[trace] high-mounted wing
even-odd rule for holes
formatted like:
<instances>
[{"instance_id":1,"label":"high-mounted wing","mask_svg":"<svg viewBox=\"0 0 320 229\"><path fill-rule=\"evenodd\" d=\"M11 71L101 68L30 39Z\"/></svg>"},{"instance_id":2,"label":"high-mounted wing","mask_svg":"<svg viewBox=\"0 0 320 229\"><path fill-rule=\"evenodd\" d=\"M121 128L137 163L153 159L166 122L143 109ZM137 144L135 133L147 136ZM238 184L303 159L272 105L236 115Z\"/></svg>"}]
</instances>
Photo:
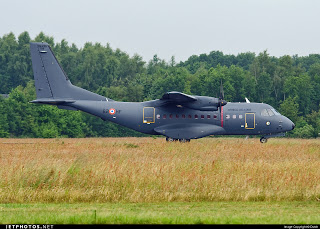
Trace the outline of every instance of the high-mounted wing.
<instances>
[{"instance_id":1,"label":"high-mounted wing","mask_svg":"<svg viewBox=\"0 0 320 229\"><path fill-rule=\"evenodd\" d=\"M217 98L205 96L193 96L189 95L179 92L174 91L172 92L168 92L163 95L160 100L155 100L148 102L147 103L148 106L159 107L171 106L174 105L191 109L203 111L217 111L220 106L224 106L227 102L223 100Z\"/></svg>"},{"instance_id":2,"label":"high-mounted wing","mask_svg":"<svg viewBox=\"0 0 320 229\"><path fill-rule=\"evenodd\" d=\"M171 103L185 103L197 101L197 98L193 97L195 96L188 95L180 92L176 92L175 91L171 92L168 92L164 94L160 100L165 101Z\"/></svg>"}]
</instances>

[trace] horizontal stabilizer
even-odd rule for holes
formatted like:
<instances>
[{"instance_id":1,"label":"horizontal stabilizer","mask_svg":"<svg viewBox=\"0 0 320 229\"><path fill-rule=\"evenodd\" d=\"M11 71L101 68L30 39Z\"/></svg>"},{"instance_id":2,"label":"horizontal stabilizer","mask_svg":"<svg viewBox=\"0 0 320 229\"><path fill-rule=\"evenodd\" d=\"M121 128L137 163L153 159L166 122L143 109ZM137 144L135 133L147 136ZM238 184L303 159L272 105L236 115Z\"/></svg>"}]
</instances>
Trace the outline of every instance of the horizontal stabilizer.
<instances>
[{"instance_id":1,"label":"horizontal stabilizer","mask_svg":"<svg viewBox=\"0 0 320 229\"><path fill-rule=\"evenodd\" d=\"M74 103L75 101L76 100L56 99L52 99L47 98L43 99L39 99L31 101L30 103L44 104L57 105L69 103Z\"/></svg>"}]
</instances>

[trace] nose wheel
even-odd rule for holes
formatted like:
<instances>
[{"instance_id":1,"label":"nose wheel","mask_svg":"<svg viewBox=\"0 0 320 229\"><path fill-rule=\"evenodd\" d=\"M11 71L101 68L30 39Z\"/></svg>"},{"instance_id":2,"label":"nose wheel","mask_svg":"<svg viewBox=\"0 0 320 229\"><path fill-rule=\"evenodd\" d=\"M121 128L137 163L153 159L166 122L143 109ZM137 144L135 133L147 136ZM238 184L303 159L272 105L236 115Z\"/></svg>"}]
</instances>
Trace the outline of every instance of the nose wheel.
<instances>
[{"instance_id":1,"label":"nose wheel","mask_svg":"<svg viewBox=\"0 0 320 229\"><path fill-rule=\"evenodd\" d=\"M267 141L268 139L264 137L261 137L260 140L261 143L267 143Z\"/></svg>"}]
</instances>

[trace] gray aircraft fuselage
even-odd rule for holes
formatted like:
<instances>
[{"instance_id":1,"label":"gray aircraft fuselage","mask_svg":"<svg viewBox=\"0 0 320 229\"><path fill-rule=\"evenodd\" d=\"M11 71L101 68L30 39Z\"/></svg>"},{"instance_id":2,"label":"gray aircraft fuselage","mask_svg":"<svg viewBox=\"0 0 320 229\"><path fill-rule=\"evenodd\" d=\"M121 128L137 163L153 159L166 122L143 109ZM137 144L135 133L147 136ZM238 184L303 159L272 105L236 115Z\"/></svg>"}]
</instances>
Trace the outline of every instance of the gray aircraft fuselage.
<instances>
[{"instance_id":1,"label":"gray aircraft fuselage","mask_svg":"<svg viewBox=\"0 0 320 229\"><path fill-rule=\"evenodd\" d=\"M56 105L59 109L76 110L80 110L99 117L104 120L113 122L127 127L143 133L155 135L162 135L166 136L168 141L179 140L183 142L211 135L262 135L261 142L265 143L267 138L281 136L286 132L294 128L293 122L279 113L269 105L261 103L228 103L221 98L216 98L204 96L195 96L189 95L179 92L169 92L163 95L161 99L143 102L117 102L100 95L72 85L53 53L50 47L47 43L30 43L30 49L36 89L37 99L30 102L41 104Z\"/></svg>"},{"instance_id":2,"label":"gray aircraft fuselage","mask_svg":"<svg viewBox=\"0 0 320 229\"><path fill-rule=\"evenodd\" d=\"M215 128L212 134L217 135L270 135L289 131L294 128L294 124L286 117L274 112L272 116L264 116L260 113L266 109L273 109L270 105L261 103L233 103L229 102L222 108L222 112L218 111L203 111L186 108L174 105L165 108L161 107L159 108L152 106L156 101L138 102L132 102L98 101L94 102L90 101L78 101L72 104L73 107L99 117L105 120L113 122L127 127L143 133L156 135L160 134L153 129L163 126L175 124L179 126L186 126L195 124L205 125L209 126L213 125L218 127L218 132ZM206 135L211 135L210 130L203 130ZM190 139L181 133L180 137ZM115 111L113 114L112 109Z\"/></svg>"}]
</instances>

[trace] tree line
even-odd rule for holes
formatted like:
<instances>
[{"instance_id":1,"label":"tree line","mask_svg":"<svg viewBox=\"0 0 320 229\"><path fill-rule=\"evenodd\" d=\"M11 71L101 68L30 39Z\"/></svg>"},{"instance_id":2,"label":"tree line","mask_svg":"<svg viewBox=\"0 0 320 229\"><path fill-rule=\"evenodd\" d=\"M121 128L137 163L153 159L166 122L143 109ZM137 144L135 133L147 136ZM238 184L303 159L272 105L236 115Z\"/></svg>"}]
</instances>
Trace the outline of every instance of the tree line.
<instances>
[{"instance_id":1,"label":"tree line","mask_svg":"<svg viewBox=\"0 0 320 229\"><path fill-rule=\"evenodd\" d=\"M0 97L0 137L86 137L109 136L144 136L142 134L109 122L105 122L97 118L81 112L61 110L52 106L45 106L27 103L36 98L34 85L29 43L33 41L49 43L67 75L73 84L109 98L120 101L145 101L159 98L167 91L180 91L187 94L218 97L220 83L222 79L226 101L245 101L245 96L252 102L261 102L270 104L295 123L296 127L288 136L307 138L318 137L320 130L320 54L312 54L303 57L286 55L281 57L270 56L267 51L257 54L250 52L233 55L227 55L220 51L213 51L208 54L194 55L183 61L176 63L174 56L167 62L156 55L149 61L145 62L142 57L136 54L130 57L127 53L118 49L114 49L108 44L86 42L82 49L73 44L69 44L66 40L55 42L53 37L46 35L42 32L32 40L28 32L23 32L17 37L12 33L7 34L0 38L0 94L9 94L8 98Z\"/></svg>"}]
</instances>

